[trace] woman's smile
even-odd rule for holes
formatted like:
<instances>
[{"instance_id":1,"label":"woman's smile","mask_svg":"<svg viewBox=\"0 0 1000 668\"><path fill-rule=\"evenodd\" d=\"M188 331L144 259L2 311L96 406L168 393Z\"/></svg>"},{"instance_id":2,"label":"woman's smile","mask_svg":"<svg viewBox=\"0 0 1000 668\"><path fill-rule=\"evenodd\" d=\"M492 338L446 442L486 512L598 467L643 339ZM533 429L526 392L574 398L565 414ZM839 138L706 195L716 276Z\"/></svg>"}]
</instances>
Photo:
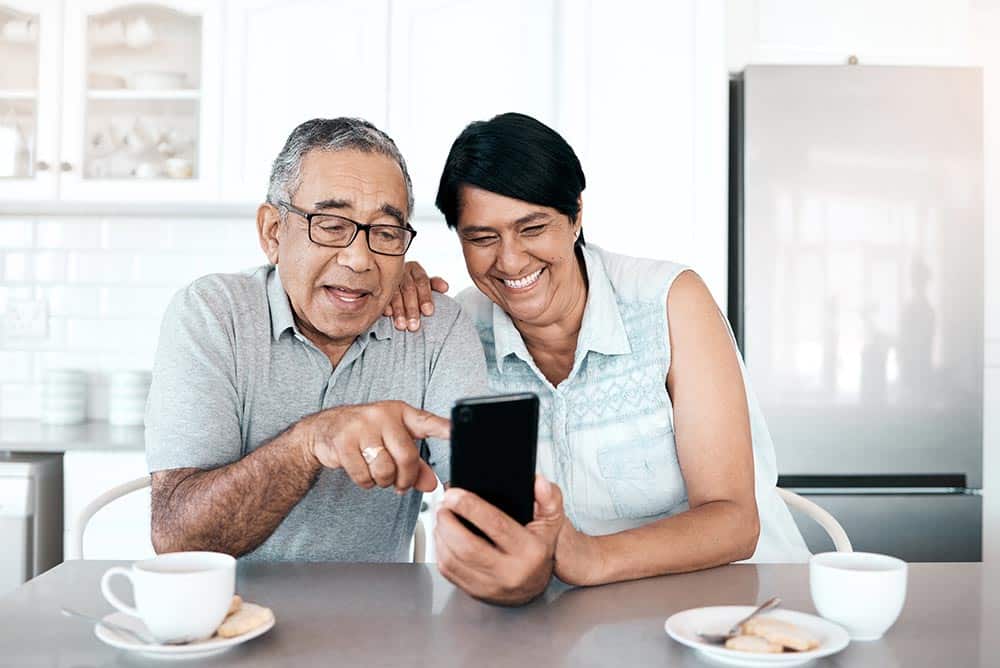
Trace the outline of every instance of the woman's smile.
<instances>
[{"instance_id":1,"label":"woman's smile","mask_svg":"<svg viewBox=\"0 0 1000 668\"><path fill-rule=\"evenodd\" d=\"M519 292L524 292L536 285L545 268L543 267L531 273L515 279L498 278L498 281L506 288L511 291Z\"/></svg>"}]
</instances>

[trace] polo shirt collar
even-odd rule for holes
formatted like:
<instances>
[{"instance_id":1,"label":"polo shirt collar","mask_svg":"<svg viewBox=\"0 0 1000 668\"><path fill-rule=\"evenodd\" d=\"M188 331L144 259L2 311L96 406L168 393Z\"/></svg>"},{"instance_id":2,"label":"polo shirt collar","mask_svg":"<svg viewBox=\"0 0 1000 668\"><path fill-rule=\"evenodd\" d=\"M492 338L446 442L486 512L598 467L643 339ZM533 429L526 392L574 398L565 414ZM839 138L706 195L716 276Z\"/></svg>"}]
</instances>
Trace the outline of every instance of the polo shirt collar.
<instances>
[{"instance_id":1,"label":"polo shirt collar","mask_svg":"<svg viewBox=\"0 0 1000 668\"><path fill-rule=\"evenodd\" d=\"M277 266L272 265L272 270L267 279L267 296L271 320L271 327L273 339L277 342L284 333L290 329L295 333L299 334L293 315L288 296L283 287Z\"/></svg>"}]
</instances>

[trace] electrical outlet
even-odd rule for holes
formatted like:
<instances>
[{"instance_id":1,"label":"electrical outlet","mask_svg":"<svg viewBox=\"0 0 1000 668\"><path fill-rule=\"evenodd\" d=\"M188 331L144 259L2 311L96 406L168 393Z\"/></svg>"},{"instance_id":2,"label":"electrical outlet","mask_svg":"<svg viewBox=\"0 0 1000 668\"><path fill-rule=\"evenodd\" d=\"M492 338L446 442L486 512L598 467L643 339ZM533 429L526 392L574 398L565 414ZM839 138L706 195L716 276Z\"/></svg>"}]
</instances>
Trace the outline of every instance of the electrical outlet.
<instances>
[{"instance_id":1,"label":"electrical outlet","mask_svg":"<svg viewBox=\"0 0 1000 668\"><path fill-rule=\"evenodd\" d=\"M3 328L6 339L38 339L45 338L48 333L48 311L46 299L10 299L7 304Z\"/></svg>"}]
</instances>

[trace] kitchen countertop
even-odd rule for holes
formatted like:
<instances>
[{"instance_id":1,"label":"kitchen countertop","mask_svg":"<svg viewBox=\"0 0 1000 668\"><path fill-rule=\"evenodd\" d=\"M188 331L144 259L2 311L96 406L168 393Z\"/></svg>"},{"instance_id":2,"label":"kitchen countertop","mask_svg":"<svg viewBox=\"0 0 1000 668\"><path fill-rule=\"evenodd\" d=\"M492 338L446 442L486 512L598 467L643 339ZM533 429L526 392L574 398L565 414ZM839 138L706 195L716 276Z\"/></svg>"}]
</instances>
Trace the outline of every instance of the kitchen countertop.
<instances>
[{"instance_id":1,"label":"kitchen countertop","mask_svg":"<svg viewBox=\"0 0 1000 668\"><path fill-rule=\"evenodd\" d=\"M754 603L779 594L785 608L815 614L808 589L808 567L803 564L734 565L709 570L584 589L554 584L542 598L520 609L483 605L449 584L432 564L249 563L238 567L237 590L246 600L267 605L275 611L276 625L270 632L213 658L185 661L184 666L492 666L706 666L702 659L664 634L664 620L675 612L700 606ZM1000 652L1000 572L979 563L910 564L908 599L899 620L880 641L851 643L844 651L809 665L849 667L995 666ZM130 655L100 643L89 622L60 616L60 605L101 616L113 610L100 595L99 580L106 568L123 562L67 561L0 599L0 666L164 666L162 662ZM115 590L128 598L123 581Z\"/></svg>"},{"instance_id":2,"label":"kitchen countertop","mask_svg":"<svg viewBox=\"0 0 1000 668\"><path fill-rule=\"evenodd\" d=\"M36 420L13 420L5 419L0 421L0 451L29 452L62 452L78 450L109 450L140 451L144 449L144 428L140 426L114 426L105 421L91 421L76 425L48 425Z\"/></svg>"}]
</instances>

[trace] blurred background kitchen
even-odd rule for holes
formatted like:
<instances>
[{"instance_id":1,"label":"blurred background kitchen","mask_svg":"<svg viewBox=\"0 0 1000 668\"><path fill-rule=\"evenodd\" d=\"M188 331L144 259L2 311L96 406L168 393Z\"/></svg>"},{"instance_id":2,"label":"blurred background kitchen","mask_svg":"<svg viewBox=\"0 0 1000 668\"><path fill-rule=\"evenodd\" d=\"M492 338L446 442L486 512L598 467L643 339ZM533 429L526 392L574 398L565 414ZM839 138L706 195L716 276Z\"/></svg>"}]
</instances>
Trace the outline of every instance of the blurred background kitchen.
<instances>
[{"instance_id":1,"label":"blurred background kitchen","mask_svg":"<svg viewBox=\"0 0 1000 668\"><path fill-rule=\"evenodd\" d=\"M458 290L469 284L456 240L432 205L437 181L450 142L468 122L512 110L530 113L559 130L580 154L588 179L584 218L588 241L625 253L673 259L696 267L733 323L775 440L783 484L813 498L840 518L856 547L922 561L1000 558L1000 462L1000 29L1000 2L993 0L338 0L0 0L0 453L0 594L74 552L68 535L83 506L110 487L145 474L141 414L162 312L173 292L200 275L261 264L253 219L274 157L294 125L313 116L359 115L390 132L407 159L415 186L417 240L409 254ZM148 553L148 489L101 510L87 529L83 553L89 558L133 558ZM820 535L809 535L813 550L825 549Z\"/></svg>"}]
</instances>

